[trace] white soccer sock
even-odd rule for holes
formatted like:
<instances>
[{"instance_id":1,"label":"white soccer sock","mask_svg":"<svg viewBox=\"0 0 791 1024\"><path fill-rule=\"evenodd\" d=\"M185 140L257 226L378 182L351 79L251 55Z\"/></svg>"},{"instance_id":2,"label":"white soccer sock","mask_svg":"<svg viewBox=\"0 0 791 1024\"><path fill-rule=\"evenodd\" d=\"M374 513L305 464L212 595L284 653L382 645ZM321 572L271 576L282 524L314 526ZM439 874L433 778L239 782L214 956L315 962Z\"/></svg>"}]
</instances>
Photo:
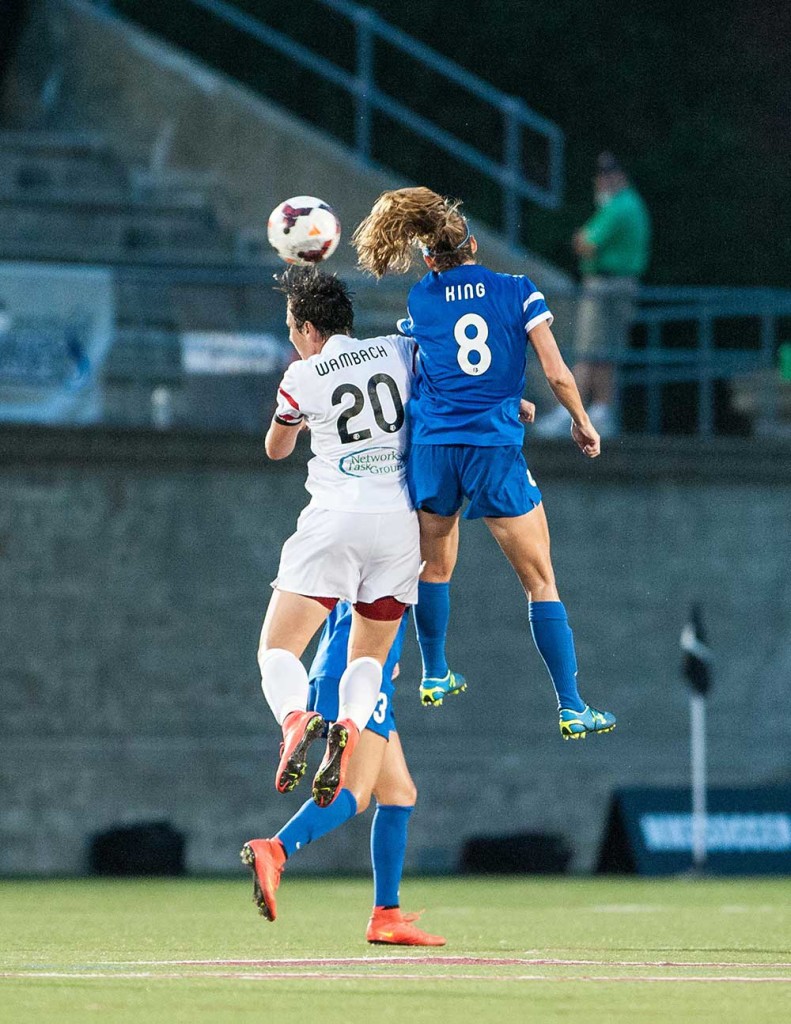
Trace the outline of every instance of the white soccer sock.
<instances>
[{"instance_id":1,"label":"white soccer sock","mask_svg":"<svg viewBox=\"0 0 791 1024\"><path fill-rule=\"evenodd\" d=\"M382 683L382 666L376 659L369 657L361 657L349 663L341 678L339 686L339 719L351 719L361 732L366 726L377 703Z\"/></svg>"},{"instance_id":2,"label":"white soccer sock","mask_svg":"<svg viewBox=\"0 0 791 1024\"><path fill-rule=\"evenodd\" d=\"M292 653L283 649L270 649L259 654L259 662L262 690L276 720L281 726L287 715L296 710L305 710L308 702L309 682L307 673L301 661Z\"/></svg>"}]
</instances>

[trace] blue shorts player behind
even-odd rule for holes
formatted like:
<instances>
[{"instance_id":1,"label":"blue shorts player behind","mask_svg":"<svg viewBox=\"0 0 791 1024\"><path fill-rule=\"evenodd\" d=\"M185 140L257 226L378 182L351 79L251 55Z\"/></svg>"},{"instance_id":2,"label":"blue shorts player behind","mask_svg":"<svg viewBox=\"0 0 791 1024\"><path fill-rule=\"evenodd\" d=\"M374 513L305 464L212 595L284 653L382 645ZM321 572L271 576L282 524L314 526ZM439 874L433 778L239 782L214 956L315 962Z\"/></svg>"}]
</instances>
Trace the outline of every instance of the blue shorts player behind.
<instances>
[{"instance_id":1,"label":"blue shorts player behind","mask_svg":"<svg viewBox=\"0 0 791 1024\"><path fill-rule=\"evenodd\" d=\"M483 518L519 577L528 598L532 636L554 683L558 701L560 730L563 738L584 738L588 732L608 732L616 725L614 716L586 705L576 686L577 665L572 633L557 591L550 554L549 532L540 492L524 460L520 402L525 386L527 342L533 348L552 391L572 417L571 436L586 456L594 458L600 454L600 438L582 404L574 378L562 358L551 331L552 316L539 289L526 277L495 273L475 262L477 243L456 204L423 187L384 192L353 236L360 266L378 277L390 270L406 271L418 246L429 271L409 292L408 316L398 327L417 343L418 361L409 407L412 436L407 475L411 496L420 517L421 553L424 562L415 617L423 660L422 694L453 688L454 678L445 659L445 643L449 613L449 584L458 551L458 526L463 500L468 499L466 518Z\"/></svg>"},{"instance_id":2,"label":"blue shorts player behind","mask_svg":"<svg viewBox=\"0 0 791 1024\"><path fill-rule=\"evenodd\" d=\"M339 602L330 613L325 623L309 673L310 687L308 709L319 712L326 722L337 721L339 702L338 684L347 664L347 654L351 623L351 608L346 602ZM396 728L393 710L394 676L401 654L409 617L404 614L397 635L383 668L383 678L378 699L366 729L388 740L391 732L395 732Z\"/></svg>"},{"instance_id":3,"label":"blue shorts player behind","mask_svg":"<svg viewBox=\"0 0 791 1024\"><path fill-rule=\"evenodd\" d=\"M383 669L383 680L377 703L353 753L344 784L333 802L322 808L311 799L271 838L254 840L254 899L265 919L276 920L276 893L285 864L295 853L367 809L373 793L378 805L371 824L371 855L374 877L374 907L365 933L368 943L437 947L445 944L444 938L424 932L415 923L417 914L402 914L399 904L399 892L407 841L408 823L416 801L416 789L407 767L393 715L392 700L394 692L393 677L400 656L409 617L405 613ZM339 711L339 686L346 667L352 619L352 606L340 601L328 615L309 674L310 681L309 710L318 711L326 723L336 722Z\"/></svg>"}]
</instances>

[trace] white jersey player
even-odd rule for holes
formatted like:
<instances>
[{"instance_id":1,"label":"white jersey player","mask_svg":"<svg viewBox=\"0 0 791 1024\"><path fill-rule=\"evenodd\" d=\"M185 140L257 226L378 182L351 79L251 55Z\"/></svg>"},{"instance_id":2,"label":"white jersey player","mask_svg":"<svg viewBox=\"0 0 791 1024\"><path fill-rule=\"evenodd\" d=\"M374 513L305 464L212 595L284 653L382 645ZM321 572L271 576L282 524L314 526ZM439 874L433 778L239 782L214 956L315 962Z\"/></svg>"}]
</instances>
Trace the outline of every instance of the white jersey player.
<instances>
[{"instance_id":1,"label":"white jersey player","mask_svg":"<svg viewBox=\"0 0 791 1024\"><path fill-rule=\"evenodd\" d=\"M346 286L336 277L315 269L290 268L279 280L287 299L287 326L300 358L288 368L279 388L277 409L265 440L268 457L281 460L293 452L301 426L310 427L312 453L306 486L312 499L299 518L297 531L284 545L273 593L263 626L258 656L264 694L284 733L275 787L281 792L292 791L305 771L307 747L324 731L325 723L316 712L307 712L308 676L299 658L339 598L353 604L348 666L341 680L339 717L329 730L326 753L313 782L313 798L321 806L328 806L339 792L352 751L378 700L383 667L407 605L416 602L419 567L419 530L406 487L404 461L406 440L405 413L413 369L413 345L406 337L390 336L361 340L351 337L353 310Z\"/></svg>"}]
</instances>

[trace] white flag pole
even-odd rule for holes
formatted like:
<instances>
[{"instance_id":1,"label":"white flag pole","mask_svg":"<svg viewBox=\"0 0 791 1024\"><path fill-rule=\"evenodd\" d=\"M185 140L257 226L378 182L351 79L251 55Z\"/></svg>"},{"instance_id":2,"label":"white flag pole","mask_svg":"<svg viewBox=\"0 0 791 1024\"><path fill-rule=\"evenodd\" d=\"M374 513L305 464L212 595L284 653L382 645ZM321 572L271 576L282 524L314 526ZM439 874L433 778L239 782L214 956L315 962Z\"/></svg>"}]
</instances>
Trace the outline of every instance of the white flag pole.
<instances>
[{"instance_id":1,"label":"white flag pole","mask_svg":"<svg viewBox=\"0 0 791 1024\"><path fill-rule=\"evenodd\" d=\"M706 760L706 718L705 697L697 693L692 693L690 699L692 811L691 827L693 867L701 870L705 865L707 857L707 783Z\"/></svg>"},{"instance_id":2,"label":"white flag pole","mask_svg":"<svg viewBox=\"0 0 791 1024\"><path fill-rule=\"evenodd\" d=\"M691 687L690 706L690 740L692 805L691 828L691 839L693 870L703 870L707 860L707 768L706 745L706 694L710 686L710 668L712 660L712 652L705 642L700 609L693 605L689 621L681 631L681 647L685 654L684 673Z\"/></svg>"}]
</instances>

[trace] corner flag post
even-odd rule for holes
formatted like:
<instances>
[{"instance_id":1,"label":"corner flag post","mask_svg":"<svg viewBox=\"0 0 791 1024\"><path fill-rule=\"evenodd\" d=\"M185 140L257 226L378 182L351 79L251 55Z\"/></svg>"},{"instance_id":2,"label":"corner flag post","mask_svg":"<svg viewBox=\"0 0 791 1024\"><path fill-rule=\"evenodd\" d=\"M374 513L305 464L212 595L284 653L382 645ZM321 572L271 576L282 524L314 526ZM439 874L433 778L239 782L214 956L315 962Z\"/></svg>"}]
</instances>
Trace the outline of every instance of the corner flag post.
<instances>
[{"instance_id":1,"label":"corner flag post","mask_svg":"<svg viewBox=\"0 0 791 1024\"><path fill-rule=\"evenodd\" d=\"M691 689L690 702L692 816L692 854L693 866L697 869L703 869L707 859L707 814L706 697L711 685L711 672L712 652L707 645L700 606L693 603L687 624L683 627L681 635L681 648L684 653L682 671Z\"/></svg>"},{"instance_id":2,"label":"corner flag post","mask_svg":"<svg viewBox=\"0 0 791 1024\"><path fill-rule=\"evenodd\" d=\"M692 693L690 699L691 752L692 814L692 859L695 868L704 868L707 856L706 828L707 814L706 737L705 699L701 694Z\"/></svg>"}]
</instances>

